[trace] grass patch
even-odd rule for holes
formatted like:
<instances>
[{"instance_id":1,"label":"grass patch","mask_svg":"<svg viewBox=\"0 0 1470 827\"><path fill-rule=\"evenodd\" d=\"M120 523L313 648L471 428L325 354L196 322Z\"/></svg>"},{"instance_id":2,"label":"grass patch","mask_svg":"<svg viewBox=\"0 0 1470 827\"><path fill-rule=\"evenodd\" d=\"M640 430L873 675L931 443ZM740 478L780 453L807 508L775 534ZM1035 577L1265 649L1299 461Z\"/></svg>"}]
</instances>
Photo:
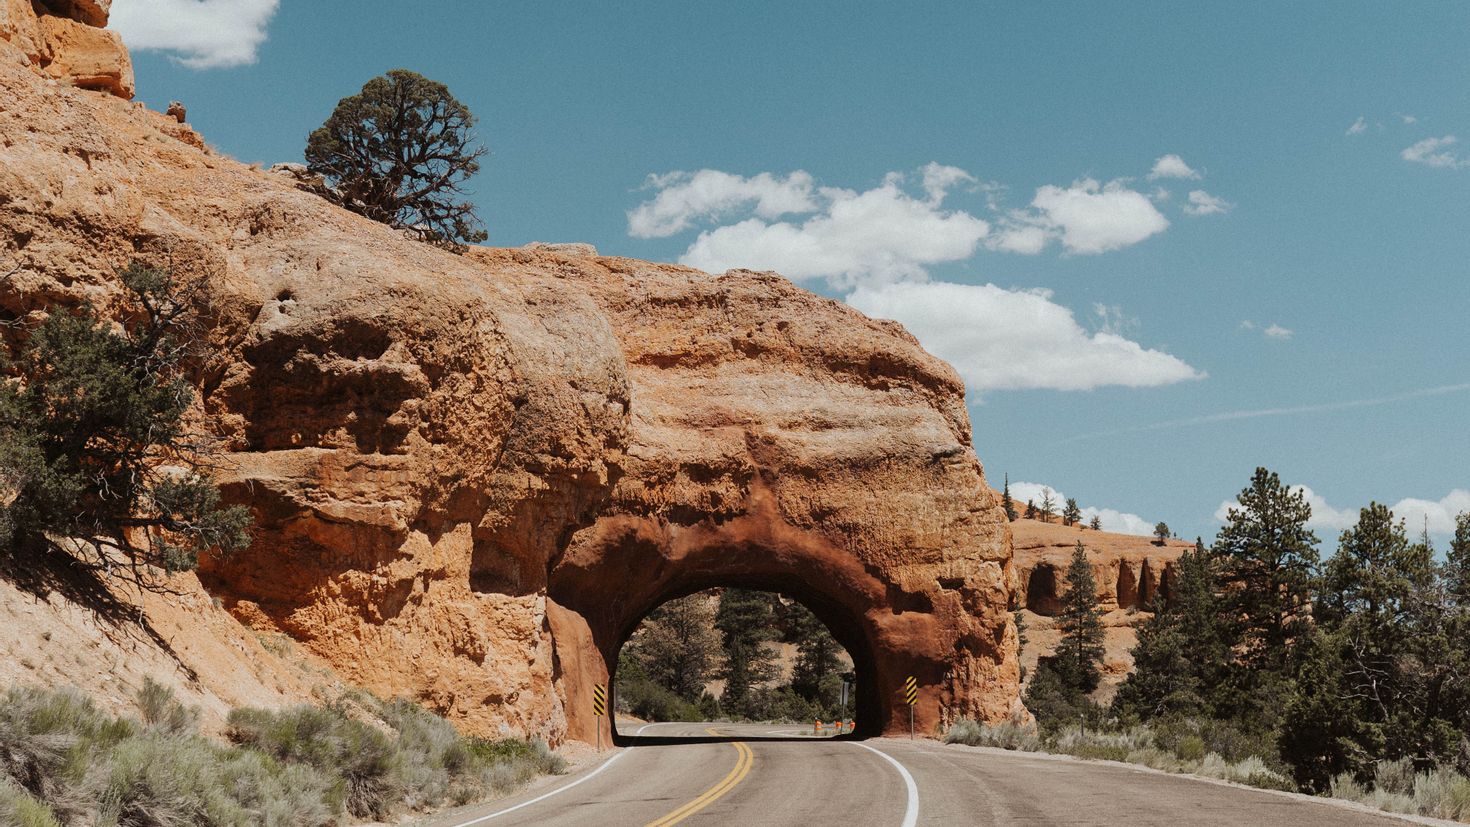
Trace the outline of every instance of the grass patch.
<instances>
[{"instance_id":1,"label":"grass patch","mask_svg":"<svg viewBox=\"0 0 1470 827\"><path fill-rule=\"evenodd\" d=\"M1346 772L1332 779L1330 789L1333 797L1351 800L1391 812L1470 822L1470 778L1446 767L1417 772L1407 758L1395 761L1380 761L1375 765L1372 783L1362 782Z\"/></svg>"},{"instance_id":2,"label":"grass patch","mask_svg":"<svg viewBox=\"0 0 1470 827\"><path fill-rule=\"evenodd\" d=\"M307 827L342 824L355 819L390 819L407 812L467 803L513 790L539 774L565 772L565 763L542 742L488 741L461 736L450 723L407 701L383 702L362 693L325 706L304 705L280 711L241 708L230 715L227 744L200 736L196 712L181 705L166 688L149 681L138 694L139 719L110 717L74 690L11 689L0 700L0 824L36 827L78 823L108 827L199 825L206 827Z\"/></svg>"}]
</instances>

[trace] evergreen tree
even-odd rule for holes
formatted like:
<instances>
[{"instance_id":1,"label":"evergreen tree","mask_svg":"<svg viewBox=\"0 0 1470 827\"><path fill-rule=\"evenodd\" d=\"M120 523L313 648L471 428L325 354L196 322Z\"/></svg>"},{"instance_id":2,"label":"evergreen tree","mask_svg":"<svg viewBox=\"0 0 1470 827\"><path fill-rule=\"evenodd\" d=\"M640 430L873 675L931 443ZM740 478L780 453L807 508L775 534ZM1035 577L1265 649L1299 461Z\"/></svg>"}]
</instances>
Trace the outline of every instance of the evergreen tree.
<instances>
[{"instance_id":1,"label":"evergreen tree","mask_svg":"<svg viewBox=\"0 0 1470 827\"><path fill-rule=\"evenodd\" d=\"M721 701L723 708L732 714L750 715L753 689L758 689L777 675L775 660L765 643L776 638L772 596L767 593L731 588L722 593L715 619L716 628L721 632L724 648L724 662L718 675L726 681Z\"/></svg>"},{"instance_id":2,"label":"evergreen tree","mask_svg":"<svg viewBox=\"0 0 1470 827\"><path fill-rule=\"evenodd\" d=\"M1145 720L1166 715L1205 716L1214 714L1218 696L1229 691L1227 680L1233 656L1224 634L1211 559L1200 541L1193 550L1180 557L1170 603L1155 599L1155 616L1140 626L1137 646L1133 649L1134 669L1120 687L1111 708L1120 715Z\"/></svg>"},{"instance_id":3,"label":"evergreen tree","mask_svg":"<svg viewBox=\"0 0 1470 827\"><path fill-rule=\"evenodd\" d=\"M1062 514L1063 524L1070 527L1081 520L1081 512L1075 498L1067 498Z\"/></svg>"},{"instance_id":4,"label":"evergreen tree","mask_svg":"<svg viewBox=\"0 0 1470 827\"><path fill-rule=\"evenodd\" d=\"M1041 519L1046 522L1050 522L1051 518L1055 515L1055 502L1052 491L1048 488L1044 488L1042 501L1039 507Z\"/></svg>"},{"instance_id":5,"label":"evergreen tree","mask_svg":"<svg viewBox=\"0 0 1470 827\"><path fill-rule=\"evenodd\" d=\"M692 704L699 701L718 661L721 642L714 626L716 608L707 593L698 593L667 602L648 615L627 645L650 679Z\"/></svg>"},{"instance_id":6,"label":"evergreen tree","mask_svg":"<svg viewBox=\"0 0 1470 827\"><path fill-rule=\"evenodd\" d=\"M367 82L358 94L341 99L327 121L310 134L305 154L309 169L324 176L329 186L328 197L345 208L453 249L487 238L470 202L461 200L466 180L476 174L486 150L475 143L473 114L442 84L405 69L394 69Z\"/></svg>"},{"instance_id":7,"label":"evergreen tree","mask_svg":"<svg viewBox=\"0 0 1470 827\"><path fill-rule=\"evenodd\" d=\"M1025 519L1037 519L1037 510L1032 500L1028 499L1026 503L1026 508L1024 513Z\"/></svg>"},{"instance_id":8,"label":"evergreen tree","mask_svg":"<svg viewBox=\"0 0 1470 827\"><path fill-rule=\"evenodd\" d=\"M1275 473L1258 467L1249 486L1239 494L1237 506L1231 507L1213 549L1224 600L1224 616L1236 619L1238 627L1233 634L1240 646L1242 666L1278 676L1287 672L1291 643L1301 635L1311 604L1311 588L1318 560L1316 535L1306 527L1312 512L1302 492L1286 487Z\"/></svg>"},{"instance_id":9,"label":"evergreen tree","mask_svg":"<svg viewBox=\"0 0 1470 827\"><path fill-rule=\"evenodd\" d=\"M118 322L104 319L88 304L73 312L54 307L45 322L32 329L13 364L0 357L0 562L26 566L59 564L122 579L145 588L163 587L154 573L195 569L201 552L237 550L248 545L249 512L241 506L224 507L209 471L217 460L206 439L185 429L185 414L195 397L185 370L198 353L195 309L201 285L179 283L172 274L135 263L118 275L129 293L118 308Z\"/></svg>"},{"instance_id":10,"label":"evergreen tree","mask_svg":"<svg viewBox=\"0 0 1470 827\"><path fill-rule=\"evenodd\" d=\"M795 631L798 650L792 673L792 689L799 695L822 709L835 710L839 699L842 664L839 655L842 649L825 625L812 613L803 606L796 604L800 611L795 614Z\"/></svg>"},{"instance_id":11,"label":"evergreen tree","mask_svg":"<svg viewBox=\"0 0 1470 827\"><path fill-rule=\"evenodd\" d=\"M1009 521L1014 521L1018 518L1014 503L1009 490L1008 475L1007 473L1004 483L1002 503L1004 511Z\"/></svg>"},{"instance_id":12,"label":"evergreen tree","mask_svg":"<svg viewBox=\"0 0 1470 827\"><path fill-rule=\"evenodd\" d=\"M1089 524L1091 529L1095 531L1101 531L1102 527L1101 523L1100 516L1094 515L1091 519Z\"/></svg>"},{"instance_id":13,"label":"evergreen tree","mask_svg":"<svg viewBox=\"0 0 1470 827\"><path fill-rule=\"evenodd\" d=\"M1470 512L1459 514L1456 518L1456 529L1446 556L1445 579L1447 588L1451 597L1461 607L1470 608Z\"/></svg>"},{"instance_id":14,"label":"evergreen tree","mask_svg":"<svg viewBox=\"0 0 1470 827\"><path fill-rule=\"evenodd\" d=\"M1159 521L1154 528L1154 536L1156 539L1156 544L1161 546L1165 545L1170 536L1171 532L1169 528L1165 522Z\"/></svg>"},{"instance_id":15,"label":"evergreen tree","mask_svg":"<svg viewBox=\"0 0 1470 827\"><path fill-rule=\"evenodd\" d=\"M1096 584L1084 545L1079 539L1066 574L1067 589L1062 598L1062 606L1057 618L1057 625L1062 633L1053 665L1065 684L1082 692L1090 692L1097 687L1100 676L1099 668L1104 652L1104 631L1097 603Z\"/></svg>"}]
</instances>

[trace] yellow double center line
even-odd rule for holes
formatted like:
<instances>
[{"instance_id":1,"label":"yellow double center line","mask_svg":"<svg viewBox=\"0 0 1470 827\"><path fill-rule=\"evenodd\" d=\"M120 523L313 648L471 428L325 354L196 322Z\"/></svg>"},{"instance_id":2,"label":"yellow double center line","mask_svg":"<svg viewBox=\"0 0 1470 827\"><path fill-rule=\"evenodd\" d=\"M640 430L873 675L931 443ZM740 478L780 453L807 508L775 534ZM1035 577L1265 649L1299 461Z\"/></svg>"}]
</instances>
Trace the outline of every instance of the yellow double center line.
<instances>
[{"instance_id":1,"label":"yellow double center line","mask_svg":"<svg viewBox=\"0 0 1470 827\"><path fill-rule=\"evenodd\" d=\"M732 746L736 748L739 755L736 765L721 781L696 798L670 813L650 823L645 827L665 827L678 823L708 806L728 792L741 782L749 772L753 762L753 752L744 742L733 742ZM720 735L715 729L709 728L705 731L712 735Z\"/></svg>"}]
</instances>

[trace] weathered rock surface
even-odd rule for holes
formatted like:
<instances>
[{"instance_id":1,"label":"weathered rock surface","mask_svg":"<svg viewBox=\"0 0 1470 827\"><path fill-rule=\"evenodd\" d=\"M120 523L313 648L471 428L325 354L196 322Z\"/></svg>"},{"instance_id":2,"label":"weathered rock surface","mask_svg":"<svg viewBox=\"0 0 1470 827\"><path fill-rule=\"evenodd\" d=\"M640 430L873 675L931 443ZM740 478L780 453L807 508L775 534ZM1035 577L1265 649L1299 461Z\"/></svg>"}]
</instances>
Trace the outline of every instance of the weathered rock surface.
<instances>
[{"instance_id":1,"label":"weathered rock surface","mask_svg":"<svg viewBox=\"0 0 1470 827\"><path fill-rule=\"evenodd\" d=\"M12 38L0 50L0 261L21 267L0 296L0 319L36 318L50 306L115 300L114 269L136 258L206 281L198 302L209 359L197 366L198 424L226 449L225 492L254 509L258 537L248 552L205 563L199 579L234 617L264 633L285 633L349 680L381 694L412 696L476 732L592 737L589 695L638 619L660 601L707 585L742 584L781 589L805 601L835 628L865 676L859 718L869 730L906 723L897 688L910 673L922 684L917 723L927 729L959 714L997 720L1014 708L1018 678L1009 530L972 450L960 380L895 324L875 321L766 273L718 275L597 255L591 249L481 250L457 257L335 208L293 181L214 155L173 119L107 96L45 84Z\"/></svg>"},{"instance_id":2,"label":"weathered rock surface","mask_svg":"<svg viewBox=\"0 0 1470 827\"><path fill-rule=\"evenodd\" d=\"M81 88L105 91L126 100L134 96L134 80L131 60L118 34L104 29L110 8L109 0L0 0L0 40L7 42L20 52L24 61L48 76Z\"/></svg>"},{"instance_id":3,"label":"weathered rock surface","mask_svg":"<svg viewBox=\"0 0 1470 827\"><path fill-rule=\"evenodd\" d=\"M1053 619L1059 607L1061 594L1065 591L1065 577L1077 540L1084 542L1097 586L1096 604L1103 613L1105 630L1103 678L1094 699L1106 702L1133 667L1132 650L1137 641L1137 627L1152 616L1150 609L1156 599L1167 600L1179 557L1194 544L1173 539L1160 546L1148 537L1096 531L1021 518L1012 524L1017 580L1017 606L1026 629L1020 657L1028 675L1032 675L1039 659L1052 655L1061 637Z\"/></svg>"}]
</instances>

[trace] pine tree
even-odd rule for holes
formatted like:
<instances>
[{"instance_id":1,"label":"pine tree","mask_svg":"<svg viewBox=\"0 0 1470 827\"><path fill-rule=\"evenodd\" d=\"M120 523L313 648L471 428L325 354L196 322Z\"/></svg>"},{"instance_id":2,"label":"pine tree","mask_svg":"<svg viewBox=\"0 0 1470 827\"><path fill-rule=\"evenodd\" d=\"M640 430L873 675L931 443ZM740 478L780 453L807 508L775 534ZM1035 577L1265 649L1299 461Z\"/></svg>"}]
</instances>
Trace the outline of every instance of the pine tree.
<instances>
[{"instance_id":1,"label":"pine tree","mask_svg":"<svg viewBox=\"0 0 1470 827\"><path fill-rule=\"evenodd\" d=\"M1449 593L1460 607L1470 609L1470 512L1459 514L1456 518L1456 529L1446 556L1445 579Z\"/></svg>"},{"instance_id":2,"label":"pine tree","mask_svg":"<svg viewBox=\"0 0 1470 827\"><path fill-rule=\"evenodd\" d=\"M798 604L794 607L801 610L795 615L798 652L792 673L792 688L797 694L819 706L828 709L836 708L840 688L841 661L839 655L842 649L825 625L813 613Z\"/></svg>"},{"instance_id":3,"label":"pine tree","mask_svg":"<svg viewBox=\"0 0 1470 827\"><path fill-rule=\"evenodd\" d=\"M627 645L649 678L692 704L699 701L718 661L721 641L714 627L715 605L706 593L697 593L667 602L650 613Z\"/></svg>"},{"instance_id":4,"label":"pine tree","mask_svg":"<svg viewBox=\"0 0 1470 827\"><path fill-rule=\"evenodd\" d=\"M1227 523L1221 530L1213 547L1224 597L1224 615L1238 620L1235 636L1242 647L1242 666L1279 675L1286 673L1292 642L1301 635L1311 604L1311 588L1318 561L1317 536L1306 527L1312 511L1301 491L1286 487L1275 473L1258 467L1250 484L1238 495L1238 505L1228 510Z\"/></svg>"},{"instance_id":5,"label":"pine tree","mask_svg":"<svg viewBox=\"0 0 1470 827\"><path fill-rule=\"evenodd\" d=\"M1104 630L1101 620L1101 613L1097 606L1096 584L1084 544L1079 540L1076 545L1066 575L1067 589L1062 598L1062 606L1057 618L1057 625L1062 633L1054 663L1057 672L1065 684L1082 692L1090 692L1097 687L1100 676L1099 668L1104 652Z\"/></svg>"},{"instance_id":6,"label":"pine tree","mask_svg":"<svg viewBox=\"0 0 1470 827\"><path fill-rule=\"evenodd\" d=\"M1133 650L1134 669L1120 687L1111 708L1121 716L1146 720L1166 715L1200 716L1213 714L1218 693L1227 692L1226 677L1231 667L1232 653L1224 636L1211 559L1200 541L1195 549L1180 556L1171 599L1167 605L1155 598L1155 616L1140 626L1137 644Z\"/></svg>"},{"instance_id":7,"label":"pine tree","mask_svg":"<svg viewBox=\"0 0 1470 827\"><path fill-rule=\"evenodd\" d=\"M1026 503L1026 508L1024 515L1026 519L1037 519L1037 510L1032 500L1028 499Z\"/></svg>"},{"instance_id":8,"label":"pine tree","mask_svg":"<svg viewBox=\"0 0 1470 827\"><path fill-rule=\"evenodd\" d=\"M722 593L714 624L721 634L724 647L724 662L718 674L726 682L721 702L725 711L739 715L749 714L753 689L758 689L776 675L774 656L764 644L776 637L772 601L773 596L767 593L731 588Z\"/></svg>"},{"instance_id":9,"label":"pine tree","mask_svg":"<svg viewBox=\"0 0 1470 827\"><path fill-rule=\"evenodd\" d=\"M1170 536L1171 532L1169 528L1165 522L1159 521L1154 528L1154 536L1156 540L1155 544L1161 546L1165 545Z\"/></svg>"},{"instance_id":10,"label":"pine tree","mask_svg":"<svg viewBox=\"0 0 1470 827\"><path fill-rule=\"evenodd\" d=\"M1050 522L1052 517L1055 516L1055 502L1052 491L1048 488L1043 488L1043 498L1039 508L1041 519L1046 522Z\"/></svg>"},{"instance_id":11,"label":"pine tree","mask_svg":"<svg viewBox=\"0 0 1470 827\"><path fill-rule=\"evenodd\" d=\"M1095 531L1101 531L1102 527L1101 523L1100 516L1094 515L1091 519L1089 524L1091 529Z\"/></svg>"},{"instance_id":12,"label":"pine tree","mask_svg":"<svg viewBox=\"0 0 1470 827\"><path fill-rule=\"evenodd\" d=\"M1081 520L1081 512L1075 498L1067 498L1062 514L1064 525L1071 526L1077 523Z\"/></svg>"},{"instance_id":13,"label":"pine tree","mask_svg":"<svg viewBox=\"0 0 1470 827\"><path fill-rule=\"evenodd\" d=\"M1008 473L1005 477L1002 502L1003 508L1008 520L1014 522L1017 518L1017 514L1014 503L1009 490Z\"/></svg>"}]
</instances>

